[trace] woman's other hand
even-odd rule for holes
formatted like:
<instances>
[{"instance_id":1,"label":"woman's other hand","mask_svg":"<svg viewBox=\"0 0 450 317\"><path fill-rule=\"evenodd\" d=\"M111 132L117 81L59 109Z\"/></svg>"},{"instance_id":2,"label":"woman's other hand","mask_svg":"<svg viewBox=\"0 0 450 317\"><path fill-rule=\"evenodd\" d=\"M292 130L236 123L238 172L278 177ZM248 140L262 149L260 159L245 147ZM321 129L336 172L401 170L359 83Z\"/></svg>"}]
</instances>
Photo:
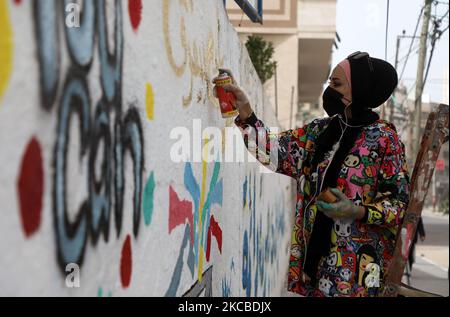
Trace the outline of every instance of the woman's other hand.
<instances>
[{"instance_id":1,"label":"woman's other hand","mask_svg":"<svg viewBox=\"0 0 450 317\"><path fill-rule=\"evenodd\" d=\"M335 203L329 203L319 200L316 203L318 209L322 212L328 217L334 220L342 219L359 220L364 219L365 211L364 207L358 206L356 205L349 199L339 190L335 188L332 188L331 191L339 200Z\"/></svg>"}]
</instances>

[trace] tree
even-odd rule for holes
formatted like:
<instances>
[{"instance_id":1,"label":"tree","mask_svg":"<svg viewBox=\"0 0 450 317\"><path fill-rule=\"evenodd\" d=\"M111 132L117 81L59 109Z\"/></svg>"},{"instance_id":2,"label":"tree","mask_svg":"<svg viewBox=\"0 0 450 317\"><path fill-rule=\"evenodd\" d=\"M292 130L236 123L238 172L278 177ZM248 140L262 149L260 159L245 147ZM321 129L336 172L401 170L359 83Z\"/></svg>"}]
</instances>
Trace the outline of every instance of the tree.
<instances>
[{"instance_id":1,"label":"tree","mask_svg":"<svg viewBox=\"0 0 450 317\"><path fill-rule=\"evenodd\" d=\"M272 60L274 52L274 48L272 43L265 41L261 36L250 35L246 43L246 46L250 57L258 75L263 84L271 78L272 78L275 72L276 68L277 62Z\"/></svg>"}]
</instances>

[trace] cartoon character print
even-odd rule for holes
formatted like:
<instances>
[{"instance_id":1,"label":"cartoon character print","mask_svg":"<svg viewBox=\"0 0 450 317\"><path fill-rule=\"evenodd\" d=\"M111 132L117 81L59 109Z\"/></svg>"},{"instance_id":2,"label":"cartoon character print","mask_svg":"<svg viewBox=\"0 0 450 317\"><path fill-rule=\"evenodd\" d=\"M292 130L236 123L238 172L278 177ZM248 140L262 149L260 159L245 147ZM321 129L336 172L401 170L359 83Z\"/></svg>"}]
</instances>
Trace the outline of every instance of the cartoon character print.
<instances>
[{"instance_id":1,"label":"cartoon character print","mask_svg":"<svg viewBox=\"0 0 450 317\"><path fill-rule=\"evenodd\" d=\"M357 259L356 255L352 253L347 253L342 256L343 269L348 269L352 272L355 272L356 269Z\"/></svg>"},{"instance_id":2,"label":"cartoon character print","mask_svg":"<svg viewBox=\"0 0 450 317\"><path fill-rule=\"evenodd\" d=\"M365 284L367 288L375 288L373 287L379 288L380 286L380 274L381 270L379 265L375 263L369 263L366 267L365 271L369 273L368 274L365 279Z\"/></svg>"},{"instance_id":3,"label":"cartoon character print","mask_svg":"<svg viewBox=\"0 0 450 317\"><path fill-rule=\"evenodd\" d=\"M339 175L339 179L340 178L346 179L348 175L349 169L349 167L347 166L343 166L340 171Z\"/></svg>"},{"instance_id":4,"label":"cartoon character print","mask_svg":"<svg viewBox=\"0 0 450 317\"><path fill-rule=\"evenodd\" d=\"M373 192L372 190L372 186L369 184L365 184L362 186L363 192L363 203L368 203L374 198L375 194L374 190Z\"/></svg>"},{"instance_id":5,"label":"cartoon character print","mask_svg":"<svg viewBox=\"0 0 450 317\"><path fill-rule=\"evenodd\" d=\"M356 273L357 284L361 287L363 287L367 289L369 295L374 295L375 290L373 289L374 287L370 285L375 285L379 284L380 276L380 268L378 264L378 256L374 247L370 244L364 244L359 248L357 252L358 262ZM369 277L371 272L373 273L370 279ZM367 281L371 283L367 286Z\"/></svg>"},{"instance_id":6,"label":"cartoon character print","mask_svg":"<svg viewBox=\"0 0 450 317\"><path fill-rule=\"evenodd\" d=\"M333 227L334 231L336 234L336 242L338 247L343 248L350 248L351 246L349 245L351 232L351 222L347 220L336 220Z\"/></svg>"},{"instance_id":7,"label":"cartoon character print","mask_svg":"<svg viewBox=\"0 0 450 317\"><path fill-rule=\"evenodd\" d=\"M369 212L368 217L368 222L372 224L379 225L380 225L384 222L383 215L381 212L376 209L370 207L368 208Z\"/></svg>"},{"instance_id":8,"label":"cartoon character print","mask_svg":"<svg viewBox=\"0 0 450 317\"><path fill-rule=\"evenodd\" d=\"M382 173L383 171L383 176L387 178L392 176L396 174L397 168L392 160L385 159L382 164L381 167Z\"/></svg>"},{"instance_id":9,"label":"cartoon character print","mask_svg":"<svg viewBox=\"0 0 450 317\"><path fill-rule=\"evenodd\" d=\"M296 159L299 163L300 165L306 158L306 151L303 149L301 149L298 143L294 141L295 142L289 142L288 147L288 151L290 155L288 157L292 165L296 165L295 164Z\"/></svg>"},{"instance_id":10,"label":"cartoon character print","mask_svg":"<svg viewBox=\"0 0 450 317\"><path fill-rule=\"evenodd\" d=\"M379 138L381 134L380 130L376 128L372 129L370 129L366 131L365 138L365 146L370 150L376 150L378 147Z\"/></svg>"},{"instance_id":11,"label":"cartoon character print","mask_svg":"<svg viewBox=\"0 0 450 317\"><path fill-rule=\"evenodd\" d=\"M363 203L363 201L360 195L358 194L360 193L356 193L356 196L353 201L356 206L361 206Z\"/></svg>"},{"instance_id":12,"label":"cartoon character print","mask_svg":"<svg viewBox=\"0 0 450 317\"><path fill-rule=\"evenodd\" d=\"M352 272L349 268L343 267L345 268L342 268L339 274L341 279L346 282L350 282L350 281L352 277Z\"/></svg>"},{"instance_id":13,"label":"cartoon character print","mask_svg":"<svg viewBox=\"0 0 450 317\"><path fill-rule=\"evenodd\" d=\"M300 259L302 253L302 249L301 249L300 245L293 245L291 248L291 256L295 259L297 260Z\"/></svg>"},{"instance_id":14,"label":"cartoon character print","mask_svg":"<svg viewBox=\"0 0 450 317\"><path fill-rule=\"evenodd\" d=\"M338 282L337 287L338 294L342 296L348 296L350 294L351 290L351 284L347 282L343 281L345 282Z\"/></svg>"},{"instance_id":15,"label":"cartoon character print","mask_svg":"<svg viewBox=\"0 0 450 317\"><path fill-rule=\"evenodd\" d=\"M407 176L406 164L395 157L403 152L398 137L382 119L363 129L351 153L346 158L338 177L335 187L344 192L357 204L369 205L368 225L356 221L352 223L338 222L333 224L332 241L335 246L330 255L321 262L321 273L317 287L302 282L301 274L302 266L301 262L305 246L309 241L315 217L313 200L308 211L304 208L314 194L314 183L319 183L323 169L319 169L319 175L312 170L307 158L314 152L317 137L331 120L319 119L301 129L297 129L277 136L280 140L280 158L286 162L280 161L280 172L296 178L298 186L297 204L290 258L289 289L302 295L331 296L362 296L373 295L377 286L382 284L382 273L392 259L396 229L377 229L376 225L384 222L395 223L402 213L407 201L404 193L408 193L408 180L401 175ZM265 126L259 119L255 125L260 128ZM390 204L385 202L392 201L391 196L400 202ZM295 161L303 163L298 166L293 166ZM384 237L392 232L394 236ZM250 125L240 124L244 128Z\"/></svg>"},{"instance_id":16,"label":"cartoon character print","mask_svg":"<svg viewBox=\"0 0 450 317\"><path fill-rule=\"evenodd\" d=\"M328 274L333 275L338 275L338 269L341 265L341 258L339 252L335 251L332 251L325 260L326 266L326 268L325 269Z\"/></svg>"},{"instance_id":17,"label":"cartoon character print","mask_svg":"<svg viewBox=\"0 0 450 317\"><path fill-rule=\"evenodd\" d=\"M290 287L293 288L294 288L296 284L300 281L300 269L298 265L290 265L289 274Z\"/></svg>"},{"instance_id":18,"label":"cartoon character print","mask_svg":"<svg viewBox=\"0 0 450 317\"><path fill-rule=\"evenodd\" d=\"M336 188L340 190L341 192L345 192L347 187L347 183L345 179L339 178L337 181L337 183Z\"/></svg>"},{"instance_id":19,"label":"cartoon character print","mask_svg":"<svg viewBox=\"0 0 450 317\"><path fill-rule=\"evenodd\" d=\"M326 296L330 296L331 286L332 288L333 284L330 280L329 278L321 278L319 281L319 290Z\"/></svg>"},{"instance_id":20,"label":"cartoon character print","mask_svg":"<svg viewBox=\"0 0 450 317\"><path fill-rule=\"evenodd\" d=\"M347 167L354 168L358 168L361 162L361 159L359 155L355 153L351 153L353 154L348 155L344 161L344 165Z\"/></svg>"}]
</instances>

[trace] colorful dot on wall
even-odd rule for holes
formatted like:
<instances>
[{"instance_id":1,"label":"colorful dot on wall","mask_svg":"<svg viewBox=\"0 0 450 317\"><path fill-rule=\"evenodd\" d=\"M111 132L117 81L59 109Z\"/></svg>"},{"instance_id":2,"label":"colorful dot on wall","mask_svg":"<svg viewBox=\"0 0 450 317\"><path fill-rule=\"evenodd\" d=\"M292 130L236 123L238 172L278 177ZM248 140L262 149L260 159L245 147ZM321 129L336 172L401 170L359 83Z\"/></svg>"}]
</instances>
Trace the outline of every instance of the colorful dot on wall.
<instances>
[{"instance_id":1,"label":"colorful dot on wall","mask_svg":"<svg viewBox=\"0 0 450 317\"><path fill-rule=\"evenodd\" d=\"M130 235L127 235L126 239L122 248L121 255L120 267L120 271L121 283L123 288L128 288L130 284L131 280L132 270L132 256L131 239Z\"/></svg>"},{"instance_id":2,"label":"colorful dot on wall","mask_svg":"<svg viewBox=\"0 0 450 317\"><path fill-rule=\"evenodd\" d=\"M135 32L137 32L142 18L142 0L129 0L128 3L128 7L130 18L131 24Z\"/></svg>"},{"instance_id":3,"label":"colorful dot on wall","mask_svg":"<svg viewBox=\"0 0 450 317\"><path fill-rule=\"evenodd\" d=\"M151 224L153 212L154 204L154 193L155 185L154 172L152 172L145 186L143 198L143 209L145 225L148 226Z\"/></svg>"},{"instance_id":4,"label":"colorful dot on wall","mask_svg":"<svg viewBox=\"0 0 450 317\"><path fill-rule=\"evenodd\" d=\"M36 138L32 138L32 139L27 146L23 156L17 183L17 188L20 211L20 215L24 232L26 237L29 237L38 230L41 222L41 217L43 200L44 182L43 162L41 152L41 148Z\"/></svg>"},{"instance_id":5,"label":"colorful dot on wall","mask_svg":"<svg viewBox=\"0 0 450 317\"><path fill-rule=\"evenodd\" d=\"M12 70L13 48L13 42L12 29L8 12L9 12L8 7L7 0L0 0L0 59L1 63L0 72L0 100L1 100L9 80L10 75Z\"/></svg>"},{"instance_id":6,"label":"colorful dot on wall","mask_svg":"<svg viewBox=\"0 0 450 317\"><path fill-rule=\"evenodd\" d=\"M146 107L147 117L149 120L153 120L154 118L154 96L153 89L151 84L147 83L146 86Z\"/></svg>"}]
</instances>

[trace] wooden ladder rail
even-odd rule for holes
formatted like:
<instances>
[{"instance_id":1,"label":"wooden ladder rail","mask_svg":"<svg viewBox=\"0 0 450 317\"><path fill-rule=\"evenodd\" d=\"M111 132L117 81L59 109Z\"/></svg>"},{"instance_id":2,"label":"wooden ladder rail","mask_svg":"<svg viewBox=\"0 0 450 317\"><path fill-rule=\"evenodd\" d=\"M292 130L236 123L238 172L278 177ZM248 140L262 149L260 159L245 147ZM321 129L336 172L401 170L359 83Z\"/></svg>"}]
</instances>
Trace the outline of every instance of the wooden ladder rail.
<instances>
[{"instance_id":1,"label":"wooden ladder rail","mask_svg":"<svg viewBox=\"0 0 450 317\"><path fill-rule=\"evenodd\" d=\"M411 180L410 201L397 237L396 245L394 255L386 274L384 286L381 291L381 297L396 297L399 295L410 297L434 297L439 295L418 290L411 287L407 286L401 282L413 238L416 232L418 221L420 219L427 192L430 185L441 146L449 140L449 105L440 104L436 112L430 113L426 125L419 152L417 156Z\"/></svg>"}]
</instances>

